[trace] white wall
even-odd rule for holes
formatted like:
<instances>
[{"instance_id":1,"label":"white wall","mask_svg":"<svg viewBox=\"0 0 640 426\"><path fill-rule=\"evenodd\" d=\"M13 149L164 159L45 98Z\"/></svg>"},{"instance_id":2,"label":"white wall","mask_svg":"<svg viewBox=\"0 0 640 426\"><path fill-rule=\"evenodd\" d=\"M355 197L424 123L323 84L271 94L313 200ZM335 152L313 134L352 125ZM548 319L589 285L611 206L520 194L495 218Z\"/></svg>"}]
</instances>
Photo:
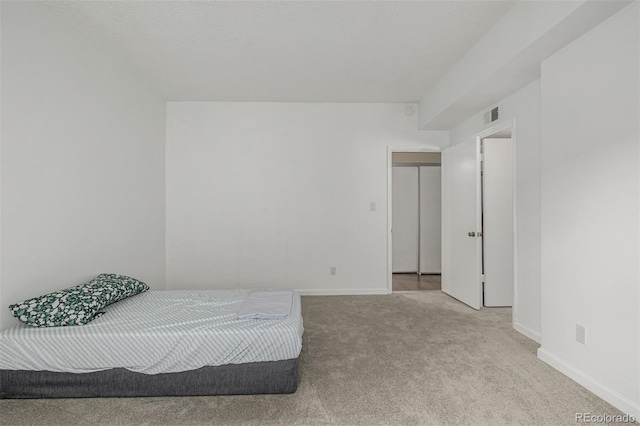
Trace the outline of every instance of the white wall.
<instances>
[{"instance_id":1,"label":"white wall","mask_svg":"<svg viewBox=\"0 0 640 426\"><path fill-rule=\"evenodd\" d=\"M358 293L387 291L387 200L387 146L446 146L449 133L417 131L417 116L407 117L403 104L256 103L191 103L169 102L167 110L167 288L293 287L311 292ZM331 265L337 268L336 276L329 275ZM370 212L370 202L376 202L376 212Z\"/></svg>"},{"instance_id":2,"label":"white wall","mask_svg":"<svg viewBox=\"0 0 640 426\"><path fill-rule=\"evenodd\" d=\"M515 329L540 342L541 314L540 207L540 79L536 81L497 103L500 110L500 120L510 120L515 117L516 125L513 149L515 153L515 196L516 210L515 215L517 239L516 244L516 274ZM451 146L472 140L475 135L491 125L484 125L483 112L479 112L451 130Z\"/></svg>"},{"instance_id":3,"label":"white wall","mask_svg":"<svg viewBox=\"0 0 640 426\"><path fill-rule=\"evenodd\" d=\"M164 143L165 103L125 69L40 4L2 2L2 96L1 161L2 233L0 327L5 328L15 323L6 306L23 299L81 283L103 272L123 273L137 277L157 289L164 289Z\"/></svg>"},{"instance_id":4,"label":"white wall","mask_svg":"<svg viewBox=\"0 0 640 426\"><path fill-rule=\"evenodd\" d=\"M538 353L541 358L622 410L640 417L640 321L639 313L640 287L639 261L640 196L639 123L639 9L636 3L617 14L543 62L541 95L542 121L542 346ZM575 324L586 326L586 345L578 344L575 339Z\"/></svg>"}]
</instances>

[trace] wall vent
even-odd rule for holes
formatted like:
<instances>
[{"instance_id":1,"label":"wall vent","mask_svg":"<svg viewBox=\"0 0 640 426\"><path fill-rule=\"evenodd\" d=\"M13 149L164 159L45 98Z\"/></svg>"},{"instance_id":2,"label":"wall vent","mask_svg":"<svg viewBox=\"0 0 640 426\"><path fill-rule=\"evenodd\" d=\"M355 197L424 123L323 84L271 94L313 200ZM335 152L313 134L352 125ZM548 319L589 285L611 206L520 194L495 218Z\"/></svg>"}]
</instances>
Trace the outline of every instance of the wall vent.
<instances>
[{"instance_id":1,"label":"wall vent","mask_svg":"<svg viewBox=\"0 0 640 426\"><path fill-rule=\"evenodd\" d=\"M500 108L496 107L484 113L484 124L488 124L498 120L499 116L499 109Z\"/></svg>"}]
</instances>

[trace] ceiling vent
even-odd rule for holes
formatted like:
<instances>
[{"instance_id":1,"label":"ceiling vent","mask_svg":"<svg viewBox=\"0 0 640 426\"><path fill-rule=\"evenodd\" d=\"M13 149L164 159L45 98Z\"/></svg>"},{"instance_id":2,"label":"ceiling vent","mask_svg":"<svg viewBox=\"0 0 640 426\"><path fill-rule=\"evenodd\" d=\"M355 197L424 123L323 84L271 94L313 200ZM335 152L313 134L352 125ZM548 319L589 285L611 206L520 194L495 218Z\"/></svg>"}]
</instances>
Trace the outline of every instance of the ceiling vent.
<instances>
[{"instance_id":1,"label":"ceiling vent","mask_svg":"<svg viewBox=\"0 0 640 426\"><path fill-rule=\"evenodd\" d=\"M488 111L486 111L484 115L484 124L488 124L497 121L499 117L499 109L500 108L496 107Z\"/></svg>"}]
</instances>

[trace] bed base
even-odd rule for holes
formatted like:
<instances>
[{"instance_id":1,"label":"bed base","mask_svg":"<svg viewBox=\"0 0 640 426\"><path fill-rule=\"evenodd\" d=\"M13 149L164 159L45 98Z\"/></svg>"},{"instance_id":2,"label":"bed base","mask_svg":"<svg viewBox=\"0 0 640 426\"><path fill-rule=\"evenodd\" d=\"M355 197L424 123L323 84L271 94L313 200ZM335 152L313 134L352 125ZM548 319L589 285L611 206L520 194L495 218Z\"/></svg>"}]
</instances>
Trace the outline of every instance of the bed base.
<instances>
[{"instance_id":1,"label":"bed base","mask_svg":"<svg viewBox=\"0 0 640 426\"><path fill-rule=\"evenodd\" d=\"M44 371L0 370L0 398L73 398L118 397L187 396L210 395L275 394L294 393L298 385L298 358L288 360L202 367L200 369L174 373L164 373L152 375L134 372L121 368L88 373L71 373Z\"/></svg>"}]
</instances>

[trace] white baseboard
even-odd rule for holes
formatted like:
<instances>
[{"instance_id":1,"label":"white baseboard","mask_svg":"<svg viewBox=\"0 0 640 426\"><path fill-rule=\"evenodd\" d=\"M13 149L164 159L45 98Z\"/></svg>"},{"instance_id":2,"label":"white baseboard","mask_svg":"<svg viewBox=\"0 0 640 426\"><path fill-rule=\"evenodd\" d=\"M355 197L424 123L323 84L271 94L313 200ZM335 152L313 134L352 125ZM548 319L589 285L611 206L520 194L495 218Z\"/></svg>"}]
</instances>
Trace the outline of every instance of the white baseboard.
<instances>
[{"instance_id":1,"label":"white baseboard","mask_svg":"<svg viewBox=\"0 0 640 426\"><path fill-rule=\"evenodd\" d=\"M640 420L640 405L635 403L614 391L603 385L583 372L573 367L561 359L539 347L537 354L538 358L592 392L624 413L634 417Z\"/></svg>"},{"instance_id":2,"label":"white baseboard","mask_svg":"<svg viewBox=\"0 0 640 426\"><path fill-rule=\"evenodd\" d=\"M337 295L335 296L344 295L385 295L389 294L387 288L363 289L355 289L352 288L348 289L295 289L299 294L303 296L308 295L318 296Z\"/></svg>"},{"instance_id":3,"label":"white baseboard","mask_svg":"<svg viewBox=\"0 0 640 426\"><path fill-rule=\"evenodd\" d=\"M515 330L522 334L538 343L541 343L541 338L540 334L533 331L528 328L523 326L520 324L516 322L514 322L513 327Z\"/></svg>"}]
</instances>

